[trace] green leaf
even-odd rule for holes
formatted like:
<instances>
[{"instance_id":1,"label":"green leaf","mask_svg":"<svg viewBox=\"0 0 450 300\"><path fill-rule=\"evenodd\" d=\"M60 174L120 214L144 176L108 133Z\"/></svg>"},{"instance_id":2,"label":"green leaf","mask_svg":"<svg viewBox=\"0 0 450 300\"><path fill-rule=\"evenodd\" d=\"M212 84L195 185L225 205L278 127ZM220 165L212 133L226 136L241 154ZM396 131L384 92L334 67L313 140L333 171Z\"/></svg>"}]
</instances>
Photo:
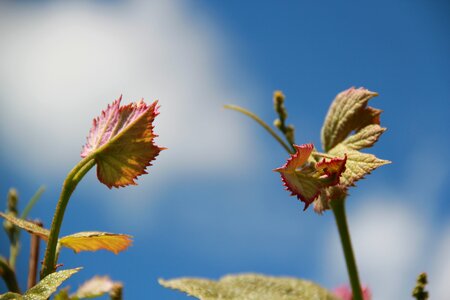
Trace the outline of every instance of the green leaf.
<instances>
[{"instance_id":1,"label":"green leaf","mask_svg":"<svg viewBox=\"0 0 450 300\"><path fill-rule=\"evenodd\" d=\"M135 185L135 179L139 176L147 173L145 170L164 148L160 148L154 144L154 139L157 135L153 133L153 122L158 113L157 101L148 106L143 100L137 103L132 103L128 105L120 106L121 96L104 110L100 116L94 119L86 144L83 148L81 155L83 158L89 155L93 155L97 164L97 175L99 180L110 188L115 187L121 187L129 185Z\"/></svg>"},{"instance_id":2,"label":"green leaf","mask_svg":"<svg viewBox=\"0 0 450 300\"><path fill-rule=\"evenodd\" d=\"M343 140L354 130L358 130L362 125L366 126L370 124L379 124L379 115L381 111L368 107L367 104L370 99L378 95L378 94L363 88L351 88L338 94L331 105L322 128L321 137L323 149L327 152Z\"/></svg>"},{"instance_id":3,"label":"green leaf","mask_svg":"<svg viewBox=\"0 0 450 300\"><path fill-rule=\"evenodd\" d=\"M345 164L346 170L341 174L340 184L347 187L353 186L356 181L363 178L365 175L369 174L374 170L379 167L383 165L391 163L390 161L377 158L377 157L371 154L363 153L359 151L351 149L347 147L343 144L339 144L328 152L329 155L341 157L347 156L346 166Z\"/></svg>"},{"instance_id":4,"label":"green leaf","mask_svg":"<svg viewBox=\"0 0 450 300\"><path fill-rule=\"evenodd\" d=\"M83 251L97 251L102 249L110 251L116 254L128 248L132 244L131 236L123 234L117 234L105 232L81 232L60 238L59 242L61 245L71 249L78 253L78 252Z\"/></svg>"},{"instance_id":5,"label":"green leaf","mask_svg":"<svg viewBox=\"0 0 450 300\"><path fill-rule=\"evenodd\" d=\"M45 186L41 186L32 197L27 204L21 215L22 220L23 219L26 219L31 210L37 202L41 197L45 190Z\"/></svg>"},{"instance_id":6,"label":"green leaf","mask_svg":"<svg viewBox=\"0 0 450 300\"><path fill-rule=\"evenodd\" d=\"M17 281L16 274L16 273L7 260L7 259L0 255L0 277L3 277L3 279L9 291L19 293L21 292Z\"/></svg>"},{"instance_id":7,"label":"green leaf","mask_svg":"<svg viewBox=\"0 0 450 300\"><path fill-rule=\"evenodd\" d=\"M22 295L16 293L8 292L9 293L1 294L0 296L0 300L23 300L24 298L23 299Z\"/></svg>"},{"instance_id":8,"label":"green leaf","mask_svg":"<svg viewBox=\"0 0 450 300\"><path fill-rule=\"evenodd\" d=\"M103 295L111 292L115 284L108 276L96 276L81 285L75 294L71 295L71 298L79 299L86 298L92 298L99 297Z\"/></svg>"},{"instance_id":9,"label":"green leaf","mask_svg":"<svg viewBox=\"0 0 450 300\"><path fill-rule=\"evenodd\" d=\"M44 278L36 285L27 291L23 296L24 300L45 300L49 298L65 280L66 280L82 268L76 268L74 269L64 270L60 271L50 274Z\"/></svg>"},{"instance_id":10,"label":"green leaf","mask_svg":"<svg viewBox=\"0 0 450 300\"><path fill-rule=\"evenodd\" d=\"M31 222L18 218L11 216L11 215L0 212L0 217L2 217L20 228L25 230L30 233L37 235L41 238L45 240L48 240L49 232L48 230L41 227Z\"/></svg>"},{"instance_id":11,"label":"green leaf","mask_svg":"<svg viewBox=\"0 0 450 300\"><path fill-rule=\"evenodd\" d=\"M334 297L329 291L312 282L304 280L287 277L274 277L255 274L243 274L241 275L231 275L223 277L218 281L196 278L184 278L169 280L168 281L160 279L159 283L165 287L181 291L186 293L201 300L212 300L216 299L225 300L318 300L338 300L338 298Z\"/></svg>"},{"instance_id":12,"label":"green leaf","mask_svg":"<svg viewBox=\"0 0 450 300\"><path fill-rule=\"evenodd\" d=\"M360 130L354 134L349 136L342 142L347 148L355 150L359 150L365 148L371 147L378 140L382 133L386 131L386 129L376 124L372 124L365 127Z\"/></svg>"}]
</instances>

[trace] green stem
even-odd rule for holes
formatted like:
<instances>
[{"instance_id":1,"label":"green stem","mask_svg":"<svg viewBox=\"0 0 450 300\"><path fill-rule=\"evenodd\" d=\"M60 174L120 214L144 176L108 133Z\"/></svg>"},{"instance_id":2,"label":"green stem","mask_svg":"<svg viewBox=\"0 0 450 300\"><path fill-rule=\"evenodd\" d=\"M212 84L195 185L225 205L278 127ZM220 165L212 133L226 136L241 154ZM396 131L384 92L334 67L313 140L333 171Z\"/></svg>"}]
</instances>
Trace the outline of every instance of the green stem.
<instances>
[{"instance_id":1,"label":"green stem","mask_svg":"<svg viewBox=\"0 0 450 300\"><path fill-rule=\"evenodd\" d=\"M353 251L351 241L349 230L346 217L345 208L345 197L341 199L333 199L331 202L332 209L335 217L336 224L338 228L339 233L344 254L347 266L347 269L352 290L353 294L353 300L363 300L361 286L358 274L356 262Z\"/></svg>"},{"instance_id":2,"label":"green stem","mask_svg":"<svg viewBox=\"0 0 450 300\"><path fill-rule=\"evenodd\" d=\"M272 135L288 153L293 154L296 152L292 145L289 146L287 143L285 143L281 137L266 123L256 115L253 113L241 107L234 105L225 105L224 108L225 108L237 111L242 113L248 116L254 120L264 128L268 133Z\"/></svg>"},{"instance_id":3,"label":"green stem","mask_svg":"<svg viewBox=\"0 0 450 300\"><path fill-rule=\"evenodd\" d=\"M40 198L44 192L45 190L45 186L41 186L32 197L27 204L21 215L21 219L26 219L31 210Z\"/></svg>"},{"instance_id":4,"label":"green stem","mask_svg":"<svg viewBox=\"0 0 450 300\"><path fill-rule=\"evenodd\" d=\"M0 256L0 276L2 276L6 284L9 291L16 293L21 293L20 289L18 285L15 273L11 267L9 265L7 261L4 257Z\"/></svg>"},{"instance_id":5,"label":"green stem","mask_svg":"<svg viewBox=\"0 0 450 300\"><path fill-rule=\"evenodd\" d=\"M41 279L55 271L56 259L56 251L60 230L67 205L71 196L77 185L88 171L96 164L93 155L89 155L79 162L70 172L65 179L52 222L48 241L44 259L44 264L41 273Z\"/></svg>"},{"instance_id":6,"label":"green stem","mask_svg":"<svg viewBox=\"0 0 450 300\"><path fill-rule=\"evenodd\" d=\"M9 265L13 271L15 268L16 261L20 251L20 244L18 238L17 236L17 238L10 246L10 252Z\"/></svg>"},{"instance_id":7,"label":"green stem","mask_svg":"<svg viewBox=\"0 0 450 300\"><path fill-rule=\"evenodd\" d=\"M15 270L15 267L16 261L20 251L20 238L21 230L17 230L14 234L14 240L11 244L10 249L10 253L9 264L12 269ZM27 204L25 208L20 217L22 219L26 219L33 206L34 206L41 196L45 190L45 186L41 186L38 190L33 196Z\"/></svg>"}]
</instances>

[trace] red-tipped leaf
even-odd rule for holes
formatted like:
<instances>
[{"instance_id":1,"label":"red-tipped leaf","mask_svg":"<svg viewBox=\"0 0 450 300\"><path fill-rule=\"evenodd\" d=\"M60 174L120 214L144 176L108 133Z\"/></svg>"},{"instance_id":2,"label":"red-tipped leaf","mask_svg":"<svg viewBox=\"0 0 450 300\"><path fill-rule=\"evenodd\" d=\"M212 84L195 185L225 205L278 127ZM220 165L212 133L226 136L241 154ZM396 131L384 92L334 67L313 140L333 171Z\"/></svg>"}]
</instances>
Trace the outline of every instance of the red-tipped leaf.
<instances>
[{"instance_id":1,"label":"red-tipped leaf","mask_svg":"<svg viewBox=\"0 0 450 300\"><path fill-rule=\"evenodd\" d=\"M340 175L345 169L346 157L342 158L334 158L328 161L326 159L314 164L307 161L314 148L313 144L306 144L301 146L295 145L296 153L291 155L286 164L281 167L274 170L280 173L283 182L286 189L291 192L291 195L295 196L300 200L305 203L305 210L318 196L324 188L338 184Z\"/></svg>"},{"instance_id":2,"label":"red-tipped leaf","mask_svg":"<svg viewBox=\"0 0 450 300\"><path fill-rule=\"evenodd\" d=\"M154 138L158 136L153 132L153 121L158 114L158 106L156 101L149 105L142 100L136 103L120 106L121 98L116 100L103 111L100 116L94 119L86 144L83 149L81 154L82 158L92 154L97 164L97 175L99 180L110 188L115 187L120 187L136 184L135 179L139 176L147 173L146 169L156 157L163 148L159 147L154 143Z\"/></svg>"}]
</instances>

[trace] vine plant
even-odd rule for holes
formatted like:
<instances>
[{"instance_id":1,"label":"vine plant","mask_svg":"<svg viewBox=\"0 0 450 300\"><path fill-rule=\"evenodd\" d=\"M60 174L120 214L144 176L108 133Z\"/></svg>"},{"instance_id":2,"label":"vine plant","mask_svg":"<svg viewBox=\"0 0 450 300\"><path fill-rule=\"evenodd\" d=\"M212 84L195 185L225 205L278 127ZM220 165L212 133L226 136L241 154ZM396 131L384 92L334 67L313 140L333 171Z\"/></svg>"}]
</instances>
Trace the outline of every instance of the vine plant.
<instances>
[{"instance_id":1,"label":"vine plant","mask_svg":"<svg viewBox=\"0 0 450 300\"><path fill-rule=\"evenodd\" d=\"M230 300L298 300L302 299L333 300L370 300L371 296L369 289L361 286L346 217L345 206L349 188L373 170L390 162L359 150L373 146L386 129L380 126L381 110L368 106L368 101L378 94L363 88L351 88L338 94L331 105L322 127L321 136L323 152L319 152L312 144L296 145L294 126L286 124L287 116L283 94L278 91L274 93L274 107L277 117L274 123L274 129L250 111L235 105L227 105L226 108L243 113L259 123L288 153L287 162L273 170L280 174L282 183L288 191L302 202L305 210L312 205L314 211L321 215L328 209L333 212L341 242L349 277L350 287L344 286L331 292L311 281L287 277L274 277L255 274L228 275L217 281L197 278L184 278L158 281L165 287L182 291L201 300L225 299ZM19 217L17 192L12 188L8 195L7 210L0 215L4 220L4 228L10 240L10 254L8 259L0 255L0 274L10 292L0 295L0 299L44 300L53 295L56 300L73 300L98 297L108 293L113 300L122 300L122 284L107 277L95 277L89 280L71 295L67 289L61 289L55 294L59 286L67 279L81 269L56 270L60 265L58 259L61 249L65 247L76 251L96 251L102 249L118 253L128 248L132 241L129 235L95 231L89 232L80 232L63 237L59 236L67 206L73 192L86 173L96 165L98 179L109 188L135 185L137 177L146 173L146 169L164 148L157 146L154 142L153 122L158 113L157 100L149 105L143 101L121 106L121 96L105 109L94 121L81 154L82 159L69 173L64 182L50 229L43 228L35 222L27 220L28 213L44 190L39 189ZM24 294L18 284L15 264L20 245L20 229L30 232L34 241L31 251L28 286ZM412 295L418 300L428 300L428 292L424 289L427 282L425 274L421 274ZM40 272L40 281L36 283L39 238L47 242L42 268Z\"/></svg>"},{"instance_id":2,"label":"vine plant","mask_svg":"<svg viewBox=\"0 0 450 300\"><path fill-rule=\"evenodd\" d=\"M321 133L321 137L323 152L319 152L312 144L296 145L295 140L295 130L293 125L286 124L288 114L284 103L285 98L281 91L274 92L274 109L277 115L274 125L281 135L255 114L241 107L227 104L226 108L245 114L263 127L288 153L289 157L284 165L274 170L280 174L283 185L294 196L304 203L304 211L311 205L316 213L321 214L327 210L332 210L340 237L348 272L351 289L344 287L337 289L334 294L308 281L291 278L279 278L250 274L223 277L219 282L202 279L183 278L160 282L163 286L179 290L201 299L322 299L367 300L371 298L368 288L361 288L355 257L353 252L345 210L345 206L348 190L357 181L375 169L390 162L359 150L373 146L386 129L380 126L380 118L381 110L368 106L368 101L378 94L363 88L351 88L338 94L332 103L326 116Z\"/></svg>"},{"instance_id":3,"label":"vine plant","mask_svg":"<svg viewBox=\"0 0 450 300\"><path fill-rule=\"evenodd\" d=\"M18 219L17 198L15 190L10 191L7 213L0 212L0 216L5 219L5 227L11 243L10 260L0 256L0 273L10 291L6 294L0 295L0 299L44 300L50 297L63 282L82 268L57 271L59 253L62 247L70 248L76 252L85 251L96 251L102 249L118 253L128 248L132 241L129 235L95 231L89 232L81 232L63 237L59 236L66 209L71 196L78 184L89 170L97 164L97 179L109 188L116 188L136 184L136 178L141 175L146 174L146 169L164 148L157 146L154 142L153 122L158 113L158 105L157 100L149 105L142 101L121 106L121 96L105 109L98 117L93 120L93 124L81 153L82 160L70 171L64 182L54 215L50 230L45 229L32 222L26 220L26 213ZM19 227L48 242L40 275L41 281L34 286L35 281L30 274L28 290L23 295L17 282L14 266L15 259L19 247L18 243ZM74 294L69 295L67 290L63 290L54 298L59 300L89 298L100 296L106 293L110 294L112 299L122 299L122 285L106 277L95 277L82 285ZM34 204L39 195L30 201L30 205ZM37 272L29 272L35 276Z\"/></svg>"}]
</instances>

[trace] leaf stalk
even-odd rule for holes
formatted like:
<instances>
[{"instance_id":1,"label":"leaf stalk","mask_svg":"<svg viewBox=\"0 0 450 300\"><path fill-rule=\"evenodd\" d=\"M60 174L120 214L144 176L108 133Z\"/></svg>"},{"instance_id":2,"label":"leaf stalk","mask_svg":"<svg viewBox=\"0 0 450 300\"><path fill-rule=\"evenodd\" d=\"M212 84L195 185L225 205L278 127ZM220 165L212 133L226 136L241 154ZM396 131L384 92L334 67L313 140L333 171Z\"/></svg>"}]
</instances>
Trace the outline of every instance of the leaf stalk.
<instances>
[{"instance_id":1,"label":"leaf stalk","mask_svg":"<svg viewBox=\"0 0 450 300\"><path fill-rule=\"evenodd\" d=\"M74 167L67 176L63 184L62 190L57 205L50 230L50 233L44 258L44 262L41 274L41 279L54 272L57 258L56 253L60 230L64 216L65 210L69 201L70 197L78 184L85 175L96 163L93 154L87 156Z\"/></svg>"},{"instance_id":2,"label":"leaf stalk","mask_svg":"<svg viewBox=\"0 0 450 300\"><path fill-rule=\"evenodd\" d=\"M268 133L272 135L288 153L293 154L296 152L292 145L290 146L285 142L283 140L268 124L261 119L255 114L249 111L248 110L236 105L224 105L224 108L237 111L246 115L255 121L265 129Z\"/></svg>"}]
</instances>

